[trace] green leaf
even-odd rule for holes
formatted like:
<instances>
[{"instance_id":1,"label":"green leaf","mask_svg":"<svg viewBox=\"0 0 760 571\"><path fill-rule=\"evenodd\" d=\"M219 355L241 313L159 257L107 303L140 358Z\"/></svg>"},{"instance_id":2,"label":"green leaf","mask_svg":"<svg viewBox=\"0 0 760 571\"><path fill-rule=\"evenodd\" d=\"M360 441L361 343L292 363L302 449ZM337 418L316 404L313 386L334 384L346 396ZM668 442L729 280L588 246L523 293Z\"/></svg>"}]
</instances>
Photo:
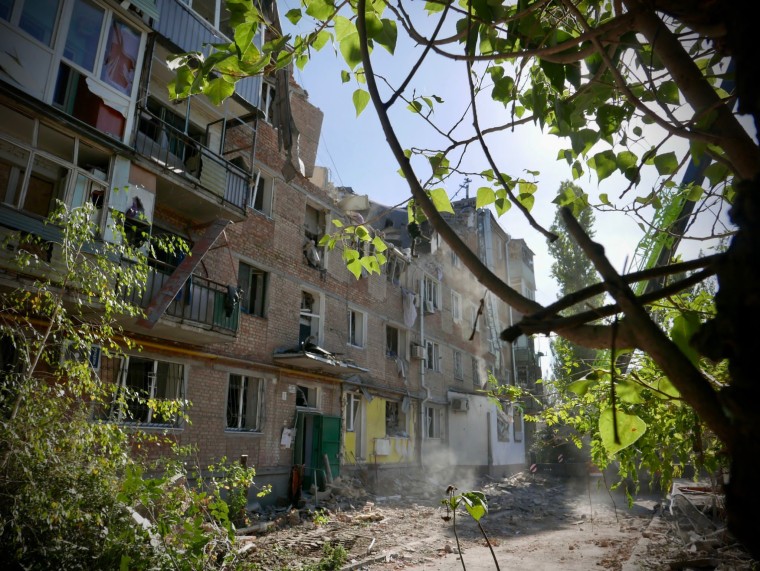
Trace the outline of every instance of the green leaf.
<instances>
[{"instance_id":1,"label":"green leaf","mask_svg":"<svg viewBox=\"0 0 760 571\"><path fill-rule=\"evenodd\" d=\"M728 167L722 163L714 162L705 168L704 174L708 178L711 187L715 187L727 177L730 171Z\"/></svg>"},{"instance_id":2,"label":"green leaf","mask_svg":"<svg viewBox=\"0 0 760 571\"><path fill-rule=\"evenodd\" d=\"M657 87L657 96L660 101L668 104L679 105L680 103L680 97L678 88L675 81L665 81Z\"/></svg>"},{"instance_id":3,"label":"green leaf","mask_svg":"<svg viewBox=\"0 0 760 571\"><path fill-rule=\"evenodd\" d=\"M295 8L288 11L284 16L294 25L298 24L302 17L302 13L300 9Z\"/></svg>"},{"instance_id":4,"label":"green leaf","mask_svg":"<svg viewBox=\"0 0 760 571\"><path fill-rule=\"evenodd\" d=\"M351 73L346 70L341 70L341 77L342 83L346 83L350 81L351 75L349 74Z\"/></svg>"},{"instance_id":5,"label":"green leaf","mask_svg":"<svg viewBox=\"0 0 760 571\"><path fill-rule=\"evenodd\" d=\"M572 166L571 168L573 179L574 180L576 180L581 177L584 173L584 171L580 161L575 161Z\"/></svg>"},{"instance_id":6,"label":"green leaf","mask_svg":"<svg viewBox=\"0 0 760 571\"><path fill-rule=\"evenodd\" d=\"M368 92L362 89L358 89L354 91L352 98L356 111L357 118L366 107L370 100L370 96Z\"/></svg>"},{"instance_id":7,"label":"green leaf","mask_svg":"<svg viewBox=\"0 0 760 571\"><path fill-rule=\"evenodd\" d=\"M531 194L519 194L517 197L517 201L525 207L529 211L532 209L535 202L535 197Z\"/></svg>"},{"instance_id":8,"label":"green leaf","mask_svg":"<svg viewBox=\"0 0 760 571\"><path fill-rule=\"evenodd\" d=\"M422 102L421 104L419 100L412 100L407 107L407 109L408 109L414 113L420 113L422 109Z\"/></svg>"},{"instance_id":9,"label":"green leaf","mask_svg":"<svg viewBox=\"0 0 760 571\"><path fill-rule=\"evenodd\" d=\"M609 200L608 195L607 193L601 193L599 196L599 201L606 205L611 205L611 204Z\"/></svg>"},{"instance_id":10,"label":"green leaf","mask_svg":"<svg viewBox=\"0 0 760 571\"><path fill-rule=\"evenodd\" d=\"M577 155L585 155L599 139L599 133L590 129L582 129L579 131L570 133L570 139L573 151Z\"/></svg>"},{"instance_id":11,"label":"green leaf","mask_svg":"<svg viewBox=\"0 0 760 571\"><path fill-rule=\"evenodd\" d=\"M514 98L514 88L515 84L514 79L509 76L505 76L494 82L494 86L491 93L493 100L502 102L506 106L508 102L512 101Z\"/></svg>"},{"instance_id":12,"label":"green leaf","mask_svg":"<svg viewBox=\"0 0 760 571\"><path fill-rule=\"evenodd\" d=\"M575 394L580 397L584 396L592 386L599 382L595 379L582 379L573 382L568 385L567 390Z\"/></svg>"},{"instance_id":13,"label":"green leaf","mask_svg":"<svg viewBox=\"0 0 760 571\"><path fill-rule=\"evenodd\" d=\"M493 189L489 187L481 187L477 189L476 204L476 209L482 208L494 203L496 199L496 195Z\"/></svg>"},{"instance_id":14,"label":"green leaf","mask_svg":"<svg viewBox=\"0 0 760 571\"><path fill-rule=\"evenodd\" d=\"M623 107L607 104L605 104L600 106L597 112L596 121L601 133L606 136L616 133L620 128L623 121L627 117L627 112Z\"/></svg>"},{"instance_id":15,"label":"green leaf","mask_svg":"<svg viewBox=\"0 0 760 571\"><path fill-rule=\"evenodd\" d=\"M398 36L397 25L395 21L388 19L382 19L382 30L374 38L374 40L388 51L392 55L394 54Z\"/></svg>"},{"instance_id":16,"label":"green leaf","mask_svg":"<svg viewBox=\"0 0 760 571\"><path fill-rule=\"evenodd\" d=\"M613 174L617 167L617 160L614 152L610 150L607 150L596 154L588 162L589 167L596 171L599 182L600 182Z\"/></svg>"},{"instance_id":17,"label":"green leaf","mask_svg":"<svg viewBox=\"0 0 760 571\"><path fill-rule=\"evenodd\" d=\"M331 40L332 36L329 32L325 30L321 30L313 39L312 44L315 50L319 51Z\"/></svg>"},{"instance_id":18,"label":"green leaf","mask_svg":"<svg viewBox=\"0 0 760 571\"><path fill-rule=\"evenodd\" d=\"M654 164L657 170L660 175L667 175L675 173L678 167L678 161L674 152L665 153L665 154L654 156Z\"/></svg>"},{"instance_id":19,"label":"green leaf","mask_svg":"<svg viewBox=\"0 0 760 571\"><path fill-rule=\"evenodd\" d=\"M442 12L445 8L445 4L441 2L426 2L424 8L428 14L433 14Z\"/></svg>"},{"instance_id":20,"label":"green leaf","mask_svg":"<svg viewBox=\"0 0 760 571\"><path fill-rule=\"evenodd\" d=\"M615 390L617 398L624 402L635 404L639 404L645 402L645 400L641 395L641 390L644 388L638 383L627 380L620 380L615 383Z\"/></svg>"},{"instance_id":21,"label":"green leaf","mask_svg":"<svg viewBox=\"0 0 760 571\"><path fill-rule=\"evenodd\" d=\"M337 227L337 228L341 228L345 226L344 225L343 223L340 219L334 218L331 221L333 225Z\"/></svg>"},{"instance_id":22,"label":"green leaf","mask_svg":"<svg viewBox=\"0 0 760 571\"><path fill-rule=\"evenodd\" d=\"M306 10L307 14L320 21L324 21L331 17L335 11L335 7L331 0L309 0Z\"/></svg>"},{"instance_id":23,"label":"green leaf","mask_svg":"<svg viewBox=\"0 0 760 571\"><path fill-rule=\"evenodd\" d=\"M634 444L646 431L647 425L641 418L636 415L631 415L618 410L614 416L612 408L608 408L600 414L598 426L603 445L609 454L612 455ZM619 438L619 443L615 443L615 417L617 421L617 430Z\"/></svg>"},{"instance_id":24,"label":"green leaf","mask_svg":"<svg viewBox=\"0 0 760 571\"><path fill-rule=\"evenodd\" d=\"M620 171L624 173L630 168L636 168L638 161L637 155L630 151L622 151L617 155L616 160L617 166Z\"/></svg>"},{"instance_id":25,"label":"green leaf","mask_svg":"<svg viewBox=\"0 0 760 571\"><path fill-rule=\"evenodd\" d=\"M342 40L346 37L352 34L358 34L357 29L354 22L343 16L338 16L334 19L335 31L335 39L340 42Z\"/></svg>"},{"instance_id":26,"label":"green leaf","mask_svg":"<svg viewBox=\"0 0 760 571\"><path fill-rule=\"evenodd\" d=\"M387 250L387 246L382 239L377 236L375 236L372 241L372 244L376 252L381 253L379 252L383 252Z\"/></svg>"},{"instance_id":27,"label":"green leaf","mask_svg":"<svg viewBox=\"0 0 760 571\"><path fill-rule=\"evenodd\" d=\"M210 80L204 90L204 93L214 105L220 105L224 100L233 95L235 89L235 85L225 80L224 78L219 77Z\"/></svg>"},{"instance_id":28,"label":"green leaf","mask_svg":"<svg viewBox=\"0 0 760 571\"><path fill-rule=\"evenodd\" d=\"M497 216L501 216L507 212L512 206L511 202L505 197L499 197L494 201L494 205L496 209Z\"/></svg>"},{"instance_id":29,"label":"green leaf","mask_svg":"<svg viewBox=\"0 0 760 571\"><path fill-rule=\"evenodd\" d=\"M443 153L439 153L428 157L429 162L431 166L434 176L440 178L448 174L449 170L449 162Z\"/></svg>"},{"instance_id":30,"label":"green leaf","mask_svg":"<svg viewBox=\"0 0 760 571\"><path fill-rule=\"evenodd\" d=\"M694 365L698 365L699 359L699 353L691 344L691 340L701 326L698 312L692 311L681 311L673 320L673 324L670 332L670 336L672 340Z\"/></svg>"},{"instance_id":31,"label":"green leaf","mask_svg":"<svg viewBox=\"0 0 760 571\"><path fill-rule=\"evenodd\" d=\"M447 212L453 214L455 213L451 205L450 200L444 188L438 188L430 191L430 197L436 209L440 212Z\"/></svg>"},{"instance_id":32,"label":"green leaf","mask_svg":"<svg viewBox=\"0 0 760 571\"><path fill-rule=\"evenodd\" d=\"M661 377L657 382L654 388L658 391L653 393L656 397L661 399L674 398L680 398L680 393L671 382L667 377Z\"/></svg>"},{"instance_id":33,"label":"green leaf","mask_svg":"<svg viewBox=\"0 0 760 571\"><path fill-rule=\"evenodd\" d=\"M361 61L361 53L359 37L358 33L352 33L340 40L339 47L341 53L346 63L350 69L354 69Z\"/></svg>"},{"instance_id":34,"label":"green leaf","mask_svg":"<svg viewBox=\"0 0 760 571\"><path fill-rule=\"evenodd\" d=\"M558 92L562 92L564 88L565 78L565 67L563 64L550 62L546 60L539 60L540 66L549 80L553 88Z\"/></svg>"},{"instance_id":35,"label":"green leaf","mask_svg":"<svg viewBox=\"0 0 760 571\"><path fill-rule=\"evenodd\" d=\"M484 492L473 491L465 492L460 495L461 500L470 516L478 523L488 512L488 507L486 498Z\"/></svg>"},{"instance_id":36,"label":"green leaf","mask_svg":"<svg viewBox=\"0 0 760 571\"><path fill-rule=\"evenodd\" d=\"M693 202L696 202L700 200L704 193L704 190L702 186L694 184L689 189L686 195L686 199Z\"/></svg>"}]
</instances>

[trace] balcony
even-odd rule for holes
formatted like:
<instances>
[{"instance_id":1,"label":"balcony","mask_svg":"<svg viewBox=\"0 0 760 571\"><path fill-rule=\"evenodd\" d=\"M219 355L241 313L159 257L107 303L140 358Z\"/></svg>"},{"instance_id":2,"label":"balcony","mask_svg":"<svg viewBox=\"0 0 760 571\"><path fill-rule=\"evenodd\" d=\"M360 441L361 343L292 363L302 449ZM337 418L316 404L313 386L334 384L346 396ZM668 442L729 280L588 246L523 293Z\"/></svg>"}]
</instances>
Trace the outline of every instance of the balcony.
<instances>
[{"instance_id":1,"label":"balcony","mask_svg":"<svg viewBox=\"0 0 760 571\"><path fill-rule=\"evenodd\" d=\"M230 312L227 304L228 286L194 274L185 283L158 322L150 331L150 335L166 339L200 345L233 341L237 333L239 321L239 305L235 305ZM144 309L148 307L154 298L170 278L173 268L154 259L143 293L133 292L129 299L134 304ZM147 331L137 325L136 320L126 325L129 329L143 333Z\"/></svg>"},{"instance_id":2,"label":"balcony","mask_svg":"<svg viewBox=\"0 0 760 571\"><path fill-rule=\"evenodd\" d=\"M206 132L186 134L145 107L138 107L139 121L133 147L137 152L151 160L165 176L157 182L158 200L180 214L201 223L208 222L207 217L216 215L209 207L209 201L227 208L233 218L240 219L245 215L252 179L250 173L216 153L202 143L210 139L209 132L218 125L208 125ZM236 161L246 163L237 157Z\"/></svg>"}]
</instances>

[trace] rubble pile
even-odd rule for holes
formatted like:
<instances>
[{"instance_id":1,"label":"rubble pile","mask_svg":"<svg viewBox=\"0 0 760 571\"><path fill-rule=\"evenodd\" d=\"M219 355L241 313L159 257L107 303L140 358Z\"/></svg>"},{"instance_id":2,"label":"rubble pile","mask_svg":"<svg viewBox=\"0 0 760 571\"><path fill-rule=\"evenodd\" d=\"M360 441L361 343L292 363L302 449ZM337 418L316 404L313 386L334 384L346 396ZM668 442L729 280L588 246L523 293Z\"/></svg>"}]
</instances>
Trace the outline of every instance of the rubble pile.
<instances>
[{"instance_id":1,"label":"rubble pile","mask_svg":"<svg viewBox=\"0 0 760 571\"><path fill-rule=\"evenodd\" d=\"M587 569L580 554L580 567L568 567L571 557L586 549L586 557L600 555L597 567L619 571L711 569L722 571L753 569L751 560L726 531L721 519L723 497L693 485L674 488L668 505L658 494L639 500L629 509L622 494L612 494L598 484L598 479L571 481L552 475L520 473L504 478L484 477L468 488L485 492L489 509L482 523L503 558L515 553L526 560L546 561L556 556L569 569ZM238 538L247 559L262 569L297 569L320 561L325 545L341 545L348 553L348 562L344 569L423 569L460 555L455 543L451 522L444 521L445 511L441 503L448 484L441 475L406 474L368 490L363 479L350 477L337 478L323 491L304 492L296 506L255 507L250 526L238 530ZM464 558L485 545L476 523L463 512L457 516L457 529Z\"/></svg>"}]
</instances>

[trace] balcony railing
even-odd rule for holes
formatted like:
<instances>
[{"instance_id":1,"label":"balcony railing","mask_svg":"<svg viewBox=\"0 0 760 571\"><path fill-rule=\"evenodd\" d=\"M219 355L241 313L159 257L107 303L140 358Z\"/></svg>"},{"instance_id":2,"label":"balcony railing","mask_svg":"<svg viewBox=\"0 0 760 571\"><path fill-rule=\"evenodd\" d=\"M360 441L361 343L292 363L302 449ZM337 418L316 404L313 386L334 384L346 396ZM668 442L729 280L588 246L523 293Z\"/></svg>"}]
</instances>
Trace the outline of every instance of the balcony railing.
<instances>
[{"instance_id":1,"label":"balcony railing","mask_svg":"<svg viewBox=\"0 0 760 571\"><path fill-rule=\"evenodd\" d=\"M151 159L165 170L184 177L191 180L220 200L240 209L244 212L247 204L252 180L251 175L234 164L224 159L194 138L167 123L144 107L138 107L139 124L134 143L135 150Z\"/></svg>"},{"instance_id":2,"label":"balcony railing","mask_svg":"<svg viewBox=\"0 0 760 571\"><path fill-rule=\"evenodd\" d=\"M237 334L239 319L239 304L231 306L228 301L228 286L213 281L199 275L192 275L179 291L163 315L173 317L206 330L232 335ZM150 269L145 289L140 296L137 292L133 292L130 298L131 302L143 308L148 307L151 301L169 279L171 275L171 267L154 260L155 267Z\"/></svg>"}]
</instances>

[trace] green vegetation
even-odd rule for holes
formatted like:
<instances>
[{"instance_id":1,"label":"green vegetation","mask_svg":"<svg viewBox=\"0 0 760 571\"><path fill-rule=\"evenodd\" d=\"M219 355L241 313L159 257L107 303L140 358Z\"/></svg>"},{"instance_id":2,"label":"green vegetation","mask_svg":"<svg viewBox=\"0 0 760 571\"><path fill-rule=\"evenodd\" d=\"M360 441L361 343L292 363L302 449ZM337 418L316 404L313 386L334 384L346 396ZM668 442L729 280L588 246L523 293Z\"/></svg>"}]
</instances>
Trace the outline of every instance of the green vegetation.
<instances>
[{"instance_id":1,"label":"green vegetation","mask_svg":"<svg viewBox=\"0 0 760 571\"><path fill-rule=\"evenodd\" d=\"M222 463L211 468L221 475L204 488L185 462L189 451L177 449L167 435L144 433L107 420L111 411L141 397L116 391L114 385L101 380L92 366L91 348L98 345L104 358L139 349L124 336L117 318L139 315L139 309L126 301L131 290L143 288L148 269L146 256L124 239L111 243L98 240L90 223L92 204L69 211L62 207L49 219L60 237L53 243L43 243L37 238L17 236L18 289L0 292L0 340L3 344L0 392L0 550L20 568L48 569L237 569L242 565L235 546L234 524L243 520L246 496L255 474L253 469ZM183 417L189 402L143 402L158 414ZM138 452L157 446L167 447L173 452L160 462L151 462ZM156 242L151 247L168 249L185 248L182 243ZM116 234L124 228L117 220ZM53 256L41 255L52 248Z\"/></svg>"}]
</instances>

